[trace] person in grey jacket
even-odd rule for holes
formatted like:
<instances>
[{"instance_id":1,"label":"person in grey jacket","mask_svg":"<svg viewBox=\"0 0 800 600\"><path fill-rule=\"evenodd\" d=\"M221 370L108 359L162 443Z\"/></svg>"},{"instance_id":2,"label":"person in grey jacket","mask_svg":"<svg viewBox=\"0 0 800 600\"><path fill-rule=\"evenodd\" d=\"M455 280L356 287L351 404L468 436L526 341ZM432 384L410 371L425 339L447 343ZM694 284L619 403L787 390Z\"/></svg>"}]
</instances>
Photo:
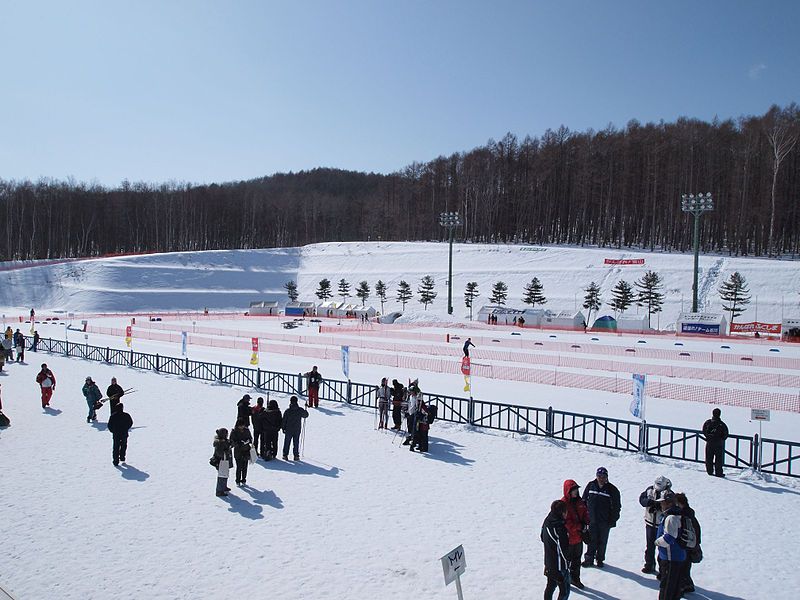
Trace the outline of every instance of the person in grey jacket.
<instances>
[{"instance_id":1,"label":"person in grey jacket","mask_svg":"<svg viewBox=\"0 0 800 600\"><path fill-rule=\"evenodd\" d=\"M303 408L298 405L298 400L297 396L291 396L290 401L290 405L283 414L282 429L284 434L283 455L283 460L288 460L288 456L290 447L290 442L293 442L294 452L294 460L299 460L300 456L300 435L302 430L303 420L308 417L308 412Z\"/></svg>"},{"instance_id":2,"label":"person in grey jacket","mask_svg":"<svg viewBox=\"0 0 800 600\"><path fill-rule=\"evenodd\" d=\"M91 377L86 377L85 384L82 389L82 392L86 400L88 408L87 424L97 420L95 405L102 397L102 393L95 382L93 381Z\"/></svg>"},{"instance_id":3,"label":"person in grey jacket","mask_svg":"<svg viewBox=\"0 0 800 600\"><path fill-rule=\"evenodd\" d=\"M666 490L671 490L672 482L666 477L660 476L655 479L654 484L650 486L640 494L639 502L641 506L645 508L644 518L646 527L646 547L644 557L644 565L640 572L647 574L652 574L656 573L655 548L655 541L657 537L657 530L662 516L662 512L660 503L657 499L660 493Z\"/></svg>"}]
</instances>

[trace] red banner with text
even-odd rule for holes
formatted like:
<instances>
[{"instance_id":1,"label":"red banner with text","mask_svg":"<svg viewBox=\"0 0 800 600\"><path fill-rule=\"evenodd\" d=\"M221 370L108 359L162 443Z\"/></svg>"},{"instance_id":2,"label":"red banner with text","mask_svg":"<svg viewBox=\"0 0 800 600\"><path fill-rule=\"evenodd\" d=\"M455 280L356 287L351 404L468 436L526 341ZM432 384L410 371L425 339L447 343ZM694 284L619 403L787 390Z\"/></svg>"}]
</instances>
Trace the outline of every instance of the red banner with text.
<instances>
[{"instance_id":1,"label":"red banner with text","mask_svg":"<svg viewBox=\"0 0 800 600\"><path fill-rule=\"evenodd\" d=\"M730 326L730 333L753 333L755 332L773 334L777 334L781 333L781 324L766 323L760 322L751 322L747 323L732 323Z\"/></svg>"}]
</instances>

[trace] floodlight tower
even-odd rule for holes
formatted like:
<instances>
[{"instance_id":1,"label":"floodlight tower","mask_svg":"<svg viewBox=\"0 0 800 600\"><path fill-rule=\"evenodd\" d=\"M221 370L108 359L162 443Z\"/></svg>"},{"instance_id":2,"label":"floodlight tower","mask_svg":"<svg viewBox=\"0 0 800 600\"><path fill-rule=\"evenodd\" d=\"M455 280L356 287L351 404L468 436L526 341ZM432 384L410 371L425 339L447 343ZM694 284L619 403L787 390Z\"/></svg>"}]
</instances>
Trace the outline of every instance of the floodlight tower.
<instances>
[{"instance_id":1,"label":"floodlight tower","mask_svg":"<svg viewBox=\"0 0 800 600\"><path fill-rule=\"evenodd\" d=\"M694 234L693 238L694 258L692 313L698 312L698 281L699 259L700 218L703 213L713 210L713 201L711 193L701 194L696 195L692 194L683 194L681 202L682 211L694 215Z\"/></svg>"},{"instance_id":2,"label":"floodlight tower","mask_svg":"<svg viewBox=\"0 0 800 600\"><path fill-rule=\"evenodd\" d=\"M448 314L453 314L452 297L452 254L454 231L455 228L461 226L462 222L458 212L442 212L439 217L441 226L447 228L449 235L449 256L448 279Z\"/></svg>"}]
</instances>

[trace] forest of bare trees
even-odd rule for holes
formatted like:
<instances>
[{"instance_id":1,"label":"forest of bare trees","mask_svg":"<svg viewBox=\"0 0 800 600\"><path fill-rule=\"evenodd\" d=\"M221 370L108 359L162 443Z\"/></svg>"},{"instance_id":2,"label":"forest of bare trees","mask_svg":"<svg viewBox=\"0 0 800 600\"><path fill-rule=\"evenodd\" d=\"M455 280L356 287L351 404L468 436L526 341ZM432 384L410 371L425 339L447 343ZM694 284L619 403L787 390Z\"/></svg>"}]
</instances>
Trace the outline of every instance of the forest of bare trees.
<instances>
[{"instance_id":1,"label":"forest of bare trees","mask_svg":"<svg viewBox=\"0 0 800 600\"><path fill-rule=\"evenodd\" d=\"M702 250L740 255L800 255L800 110L793 104L784 108L775 106L763 115L709 123L685 117L674 123L642 124L631 120L623 130L610 127L601 131L573 132L564 127L520 140L511 134L473 150L410 165L391 176L324 169L214 185L124 183L114 190L72 181L43 180L36 182L0 180L0 223L4 232L0 248L4 260L102 255L119 253L294 246L324 241L445 239L437 220L441 211L460 211L465 225L455 232L459 241L575 244L665 250L688 250L693 230L680 208L681 193L712 192L716 210L702 217Z\"/></svg>"}]
</instances>

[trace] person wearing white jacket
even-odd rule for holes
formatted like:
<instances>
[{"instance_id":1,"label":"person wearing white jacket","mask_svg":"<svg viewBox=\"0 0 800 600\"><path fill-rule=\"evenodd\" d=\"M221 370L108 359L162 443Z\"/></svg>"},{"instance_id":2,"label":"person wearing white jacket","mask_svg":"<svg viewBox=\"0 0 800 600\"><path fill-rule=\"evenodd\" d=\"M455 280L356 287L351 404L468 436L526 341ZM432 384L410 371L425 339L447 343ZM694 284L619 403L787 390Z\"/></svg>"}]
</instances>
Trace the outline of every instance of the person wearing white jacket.
<instances>
[{"instance_id":1,"label":"person wearing white jacket","mask_svg":"<svg viewBox=\"0 0 800 600\"><path fill-rule=\"evenodd\" d=\"M413 438L416 428L416 417L418 406L418 400L421 393L420 389L418 385L418 380L415 380L409 384L408 391L408 397L407 401L408 405L406 416L407 422L407 428L408 436L402 445L408 445L412 443Z\"/></svg>"},{"instance_id":2,"label":"person wearing white jacket","mask_svg":"<svg viewBox=\"0 0 800 600\"><path fill-rule=\"evenodd\" d=\"M641 493L639 500L641 506L645 508L644 518L646 529L646 547L644 555L644 565L641 571L646 574L652 574L656 572L655 549L655 543L657 530L662 515L661 506L657 499L658 493L672 488L672 482L666 477L660 476L655 479L654 483Z\"/></svg>"}]
</instances>

